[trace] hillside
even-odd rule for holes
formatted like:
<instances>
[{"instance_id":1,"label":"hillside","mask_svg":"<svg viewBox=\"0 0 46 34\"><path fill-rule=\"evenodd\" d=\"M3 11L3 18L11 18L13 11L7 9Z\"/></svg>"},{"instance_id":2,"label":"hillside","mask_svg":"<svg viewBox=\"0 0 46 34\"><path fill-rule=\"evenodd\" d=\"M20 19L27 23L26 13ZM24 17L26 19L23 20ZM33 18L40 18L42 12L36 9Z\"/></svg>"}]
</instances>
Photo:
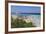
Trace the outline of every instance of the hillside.
<instances>
[{"instance_id":1,"label":"hillside","mask_svg":"<svg viewBox=\"0 0 46 34\"><path fill-rule=\"evenodd\" d=\"M28 27L36 27L33 23L31 19L31 16L12 16L12 17L11 21L12 19L11 26L13 28L17 28Z\"/></svg>"}]
</instances>

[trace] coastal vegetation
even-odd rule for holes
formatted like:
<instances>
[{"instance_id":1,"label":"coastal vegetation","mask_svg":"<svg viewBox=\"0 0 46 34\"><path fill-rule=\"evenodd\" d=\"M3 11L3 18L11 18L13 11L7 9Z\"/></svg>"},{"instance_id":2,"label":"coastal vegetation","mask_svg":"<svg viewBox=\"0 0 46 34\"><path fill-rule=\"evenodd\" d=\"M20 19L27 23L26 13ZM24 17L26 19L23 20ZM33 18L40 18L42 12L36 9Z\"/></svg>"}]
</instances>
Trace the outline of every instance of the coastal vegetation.
<instances>
[{"instance_id":1,"label":"coastal vegetation","mask_svg":"<svg viewBox=\"0 0 46 34\"><path fill-rule=\"evenodd\" d=\"M19 28L30 27L36 27L32 22L26 23L27 22L22 19L18 19L20 18L13 19L13 17L11 17L11 28Z\"/></svg>"}]
</instances>

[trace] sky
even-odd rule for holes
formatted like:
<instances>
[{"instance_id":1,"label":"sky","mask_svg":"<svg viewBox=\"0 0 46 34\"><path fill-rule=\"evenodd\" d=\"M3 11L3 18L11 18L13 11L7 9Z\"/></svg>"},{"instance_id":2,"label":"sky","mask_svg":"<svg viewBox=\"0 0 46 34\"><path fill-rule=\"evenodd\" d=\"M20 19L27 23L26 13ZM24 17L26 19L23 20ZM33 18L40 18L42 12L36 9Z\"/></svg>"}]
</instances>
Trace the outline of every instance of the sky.
<instances>
[{"instance_id":1,"label":"sky","mask_svg":"<svg viewBox=\"0 0 46 34\"><path fill-rule=\"evenodd\" d=\"M12 4L11 8L11 12L14 13L18 12L21 13L40 13L40 9L42 9L40 7L32 6L13 6Z\"/></svg>"}]
</instances>

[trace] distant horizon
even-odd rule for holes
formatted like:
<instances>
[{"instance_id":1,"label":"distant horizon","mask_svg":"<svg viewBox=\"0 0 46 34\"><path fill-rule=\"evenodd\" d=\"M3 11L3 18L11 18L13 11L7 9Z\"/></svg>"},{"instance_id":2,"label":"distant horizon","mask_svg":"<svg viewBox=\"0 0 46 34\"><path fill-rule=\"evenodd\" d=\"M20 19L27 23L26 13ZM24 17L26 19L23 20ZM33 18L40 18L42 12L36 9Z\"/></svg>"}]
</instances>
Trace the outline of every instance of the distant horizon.
<instances>
[{"instance_id":1,"label":"distant horizon","mask_svg":"<svg viewBox=\"0 0 46 34\"><path fill-rule=\"evenodd\" d=\"M40 13L17 13L21 15L27 15L25 14L30 15L28 14L33 15L40 15ZM11 13L12 15L16 15L16 13Z\"/></svg>"}]
</instances>

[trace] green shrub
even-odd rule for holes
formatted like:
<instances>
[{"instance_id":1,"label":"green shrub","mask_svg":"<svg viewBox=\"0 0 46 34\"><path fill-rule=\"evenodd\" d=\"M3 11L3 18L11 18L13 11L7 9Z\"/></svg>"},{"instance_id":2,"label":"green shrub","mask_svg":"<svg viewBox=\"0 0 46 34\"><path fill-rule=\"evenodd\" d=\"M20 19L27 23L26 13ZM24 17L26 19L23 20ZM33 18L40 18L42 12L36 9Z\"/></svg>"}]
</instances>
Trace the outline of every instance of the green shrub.
<instances>
[{"instance_id":1,"label":"green shrub","mask_svg":"<svg viewBox=\"0 0 46 34\"><path fill-rule=\"evenodd\" d=\"M30 27L37 27L34 25L33 24L32 22L27 23L22 19L20 19L16 18L15 21L12 17L11 20L11 28L19 28Z\"/></svg>"}]
</instances>

